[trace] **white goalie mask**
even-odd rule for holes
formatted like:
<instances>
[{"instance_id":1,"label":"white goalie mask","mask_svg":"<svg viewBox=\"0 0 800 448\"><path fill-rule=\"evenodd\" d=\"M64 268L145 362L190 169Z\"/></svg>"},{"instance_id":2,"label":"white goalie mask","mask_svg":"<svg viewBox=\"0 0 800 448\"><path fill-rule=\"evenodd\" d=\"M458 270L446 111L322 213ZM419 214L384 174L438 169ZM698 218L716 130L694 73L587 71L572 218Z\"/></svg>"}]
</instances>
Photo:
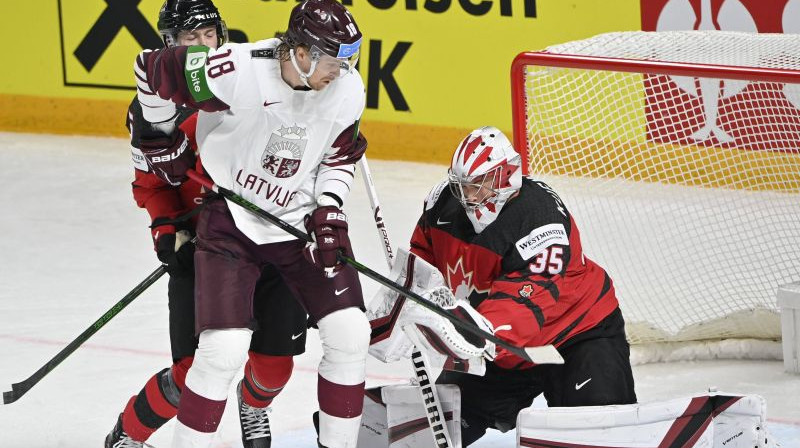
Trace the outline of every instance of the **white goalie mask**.
<instances>
[{"instance_id":1,"label":"white goalie mask","mask_svg":"<svg viewBox=\"0 0 800 448\"><path fill-rule=\"evenodd\" d=\"M505 135L496 127L482 127L469 134L460 144L454 153L448 175L452 194L461 202L476 233L479 233L495 220L506 202L520 190L522 179L521 158Z\"/></svg>"}]
</instances>

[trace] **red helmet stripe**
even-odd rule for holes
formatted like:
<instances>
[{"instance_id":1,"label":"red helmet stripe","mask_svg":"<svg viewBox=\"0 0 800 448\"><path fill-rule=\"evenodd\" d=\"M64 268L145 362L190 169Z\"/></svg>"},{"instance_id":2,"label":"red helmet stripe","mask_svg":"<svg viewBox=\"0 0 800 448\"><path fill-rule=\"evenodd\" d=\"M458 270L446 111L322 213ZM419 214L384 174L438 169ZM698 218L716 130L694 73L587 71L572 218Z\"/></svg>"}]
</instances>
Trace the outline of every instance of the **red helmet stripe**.
<instances>
[{"instance_id":1,"label":"red helmet stripe","mask_svg":"<svg viewBox=\"0 0 800 448\"><path fill-rule=\"evenodd\" d=\"M462 158L465 164L471 158L475 151L482 141L482 137L478 135L478 137L471 141L466 144L465 151L466 151Z\"/></svg>"},{"instance_id":2,"label":"red helmet stripe","mask_svg":"<svg viewBox=\"0 0 800 448\"><path fill-rule=\"evenodd\" d=\"M478 168L487 161L491 153L493 148L490 146L486 146L483 150L478 156L468 171L468 174L471 175Z\"/></svg>"},{"instance_id":3,"label":"red helmet stripe","mask_svg":"<svg viewBox=\"0 0 800 448\"><path fill-rule=\"evenodd\" d=\"M454 155L453 163L457 163L460 159L464 150L465 147L468 142L469 138L465 138L461 143Z\"/></svg>"},{"instance_id":4,"label":"red helmet stripe","mask_svg":"<svg viewBox=\"0 0 800 448\"><path fill-rule=\"evenodd\" d=\"M498 187L501 188L507 188L511 186L511 182L510 182L512 175L521 167L517 166L509 165L505 166L507 170L502 170L499 174L500 180L499 178Z\"/></svg>"}]
</instances>

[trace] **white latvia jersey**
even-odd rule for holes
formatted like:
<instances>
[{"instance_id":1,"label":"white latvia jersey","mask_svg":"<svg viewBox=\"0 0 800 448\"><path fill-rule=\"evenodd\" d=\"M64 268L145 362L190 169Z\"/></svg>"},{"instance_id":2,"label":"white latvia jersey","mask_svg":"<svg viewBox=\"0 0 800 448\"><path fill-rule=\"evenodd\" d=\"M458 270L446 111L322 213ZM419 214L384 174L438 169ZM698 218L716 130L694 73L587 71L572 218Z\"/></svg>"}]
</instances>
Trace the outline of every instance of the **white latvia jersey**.
<instances>
[{"instance_id":1,"label":"white latvia jersey","mask_svg":"<svg viewBox=\"0 0 800 448\"><path fill-rule=\"evenodd\" d=\"M303 230L303 218L316 207L316 198L322 191L316 183L317 173L324 156L340 133L359 119L365 104L364 86L359 73L355 70L339 78L320 91L298 91L291 88L281 77L278 59L251 57L251 50L274 49L280 41L275 38L254 43L225 45L209 53L208 66L223 65L230 60L235 68L216 77L207 76L208 85L213 95L230 106L230 110L210 113L199 111L196 135L203 166L217 184L234 192L299 229ZM229 202L229 208L237 227L256 244L286 241L295 238L272 224Z\"/></svg>"}]
</instances>

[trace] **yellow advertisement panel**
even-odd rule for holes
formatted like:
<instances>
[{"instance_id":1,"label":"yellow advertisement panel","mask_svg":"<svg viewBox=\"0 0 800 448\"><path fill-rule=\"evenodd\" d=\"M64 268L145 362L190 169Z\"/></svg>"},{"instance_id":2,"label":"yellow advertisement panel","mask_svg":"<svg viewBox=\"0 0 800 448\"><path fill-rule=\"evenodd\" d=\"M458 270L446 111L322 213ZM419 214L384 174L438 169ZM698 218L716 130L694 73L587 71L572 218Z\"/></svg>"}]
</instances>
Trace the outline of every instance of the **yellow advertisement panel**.
<instances>
[{"instance_id":1,"label":"yellow advertisement panel","mask_svg":"<svg viewBox=\"0 0 800 448\"><path fill-rule=\"evenodd\" d=\"M437 159L440 149L447 155L461 136L474 127L492 124L511 131L509 75L510 63L517 53L608 31L640 29L639 0L381 0L344 0L365 35L359 67L367 90L367 109L363 119L373 156L385 150L402 159ZM0 129L52 132L123 134L125 107L134 94L132 68L134 57L143 48L156 48L162 44L155 25L162 0L33 0L11 4L11 17L3 31L6 42L25 40L25 46L9 46L18 64L0 86ZM266 39L285 29L294 0L216 0L234 41Z\"/></svg>"}]
</instances>

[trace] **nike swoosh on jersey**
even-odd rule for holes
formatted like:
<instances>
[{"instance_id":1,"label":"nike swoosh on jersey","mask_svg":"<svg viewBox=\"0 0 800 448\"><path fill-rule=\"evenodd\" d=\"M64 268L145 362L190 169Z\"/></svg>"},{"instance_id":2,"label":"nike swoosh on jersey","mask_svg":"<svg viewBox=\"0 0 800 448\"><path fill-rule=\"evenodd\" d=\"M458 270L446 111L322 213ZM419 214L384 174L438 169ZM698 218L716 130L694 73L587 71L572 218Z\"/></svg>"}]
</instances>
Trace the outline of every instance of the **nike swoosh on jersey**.
<instances>
[{"instance_id":1,"label":"nike swoosh on jersey","mask_svg":"<svg viewBox=\"0 0 800 448\"><path fill-rule=\"evenodd\" d=\"M449 222L444 222L437 218L437 220L436 224L439 225L444 225L451 224L451 222L447 221Z\"/></svg>"},{"instance_id":2,"label":"nike swoosh on jersey","mask_svg":"<svg viewBox=\"0 0 800 448\"><path fill-rule=\"evenodd\" d=\"M271 105L281 103L281 101L273 102L271 102L265 101L263 104L264 107L267 107Z\"/></svg>"},{"instance_id":3,"label":"nike swoosh on jersey","mask_svg":"<svg viewBox=\"0 0 800 448\"><path fill-rule=\"evenodd\" d=\"M496 332L499 331L508 330L512 330L512 325L508 324L504 324L494 328L495 333Z\"/></svg>"},{"instance_id":4,"label":"nike swoosh on jersey","mask_svg":"<svg viewBox=\"0 0 800 448\"><path fill-rule=\"evenodd\" d=\"M341 290L335 290L334 292L337 297L349 289L349 287L347 287Z\"/></svg>"},{"instance_id":5,"label":"nike swoosh on jersey","mask_svg":"<svg viewBox=\"0 0 800 448\"><path fill-rule=\"evenodd\" d=\"M575 386L575 390L579 390L580 389L589 382L590 382L592 378L591 377L585 381L581 383L576 383Z\"/></svg>"},{"instance_id":6,"label":"nike swoosh on jersey","mask_svg":"<svg viewBox=\"0 0 800 448\"><path fill-rule=\"evenodd\" d=\"M300 333L295 335L293 334L291 337L292 340L296 340L297 339L303 335L303 332Z\"/></svg>"}]
</instances>

